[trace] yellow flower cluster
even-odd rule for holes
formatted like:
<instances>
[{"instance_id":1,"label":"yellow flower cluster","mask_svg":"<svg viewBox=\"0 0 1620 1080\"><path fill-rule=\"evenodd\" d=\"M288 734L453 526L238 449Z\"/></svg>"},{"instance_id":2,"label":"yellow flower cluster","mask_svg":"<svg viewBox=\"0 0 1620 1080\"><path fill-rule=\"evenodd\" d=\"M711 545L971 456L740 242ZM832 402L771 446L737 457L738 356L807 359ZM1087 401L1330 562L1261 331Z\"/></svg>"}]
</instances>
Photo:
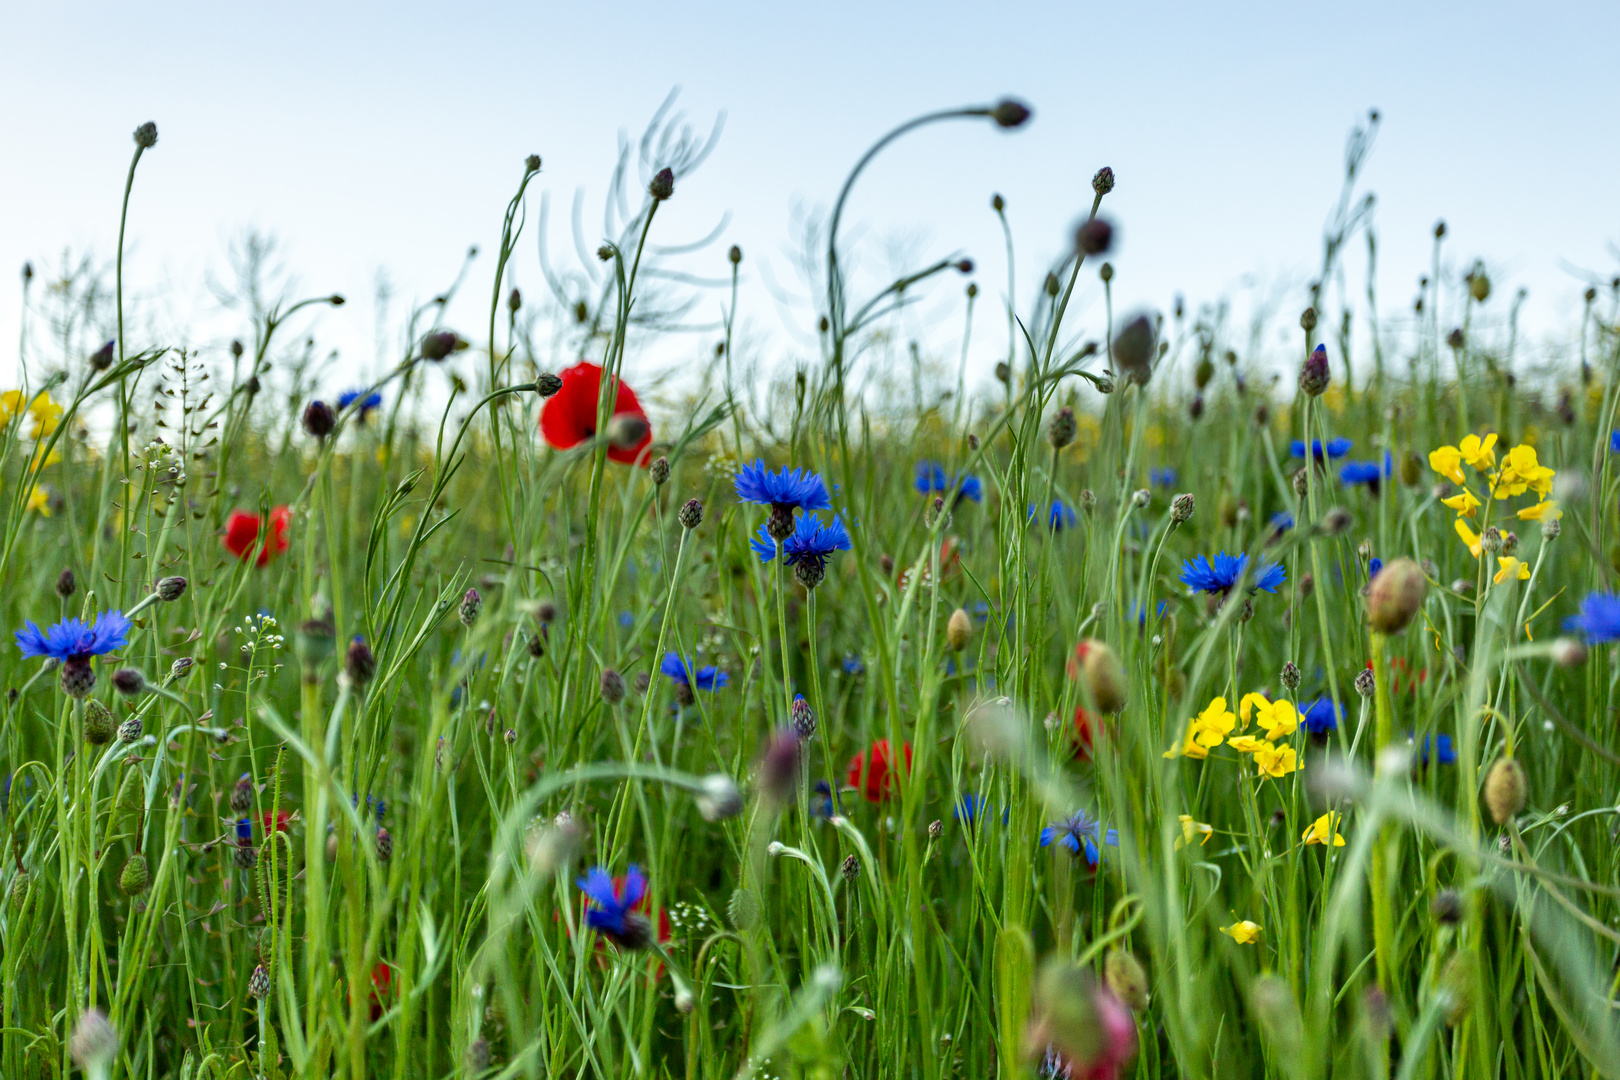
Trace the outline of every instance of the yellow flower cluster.
<instances>
[{"instance_id":1,"label":"yellow flower cluster","mask_svg":"<svg viewBox=\"0 0 1620 1080\"><path fill-rule=\"evenodd\" d=\"M1469 524L1484 504L1468 487L1462 467L1464 463L1486 478L1486 490L1494 500L1505 500L1533 490L1539 498L1535 504L1519 509L1516 514L1518 520L1543 522L1560 520L1562 513L1557 502L1548 498L1556 471L1539 463L1534 446L1528 441L1507 451L1498 466L1496 451L1497 434L1491 432L1483 437L1469 434L1455 446L1446 445L1431 451L1428 459L1432 470L1462 487L1461 492L1440 501L1458 515L1453 527L1476 560L1482 555L1482 537ZM1493 581L1498 584L1510 580L1528 580L1530 568L1514 556L1500 556Z\"/></svg>"},{"instance_id":2,"label":"yellow flower cluster","mask_svg":"<svg viewBox=\"0 0 1620 1080\"><path fill-rule=\"evenodd\" d=\"M1278 741L1289 737L1299 729L1300 716L1293 703L1286 700L1272 702L1260 693L1249 693L1241 699L1239 712L1244 730L1255 722L1260 730L1260 737L1248 735L1231 736L1239 720L1229 709L1224 697L1217 696L1189 723L1180 745L1164 753L1165 758L1183 756L1202 760L1207 758L1209 751L1225 743L1242 754L1251 754L1260 775L1279 779L1299 768L1296 750L1290 745L1278 745Z\"/></svg>"},{"instance_id":3,"label":"yellow flower cluster","mask_svg":"<svg viewBox=\"0 0 1620 1080\"><path fill-rule=\"evenodd\" d=\"M33 419L29 437L36 441L30 465L35 471L61 460L60 453L53 449L46 459L44 440L56 432L65 409L50 398L48 391L42 391L30 397L20 390L10 390L0 394L0 420L8 424L26 413Z\"/></svg>"}]
</instances>

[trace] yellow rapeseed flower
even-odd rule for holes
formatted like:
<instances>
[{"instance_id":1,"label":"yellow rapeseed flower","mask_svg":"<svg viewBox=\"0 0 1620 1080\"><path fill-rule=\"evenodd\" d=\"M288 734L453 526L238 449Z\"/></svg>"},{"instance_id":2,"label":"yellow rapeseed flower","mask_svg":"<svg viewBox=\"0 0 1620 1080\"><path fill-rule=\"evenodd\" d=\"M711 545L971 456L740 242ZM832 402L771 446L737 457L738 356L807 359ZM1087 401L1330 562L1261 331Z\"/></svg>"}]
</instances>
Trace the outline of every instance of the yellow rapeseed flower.
<instances>
[{"instance_id":1,"label":"yellow rapeseed flower","mask_svg":"<svg viewBox=\"0 0 1620 1080\"><path fill-rule=\"evenodd\" d=\"M1256 707L1263 710L1270 707L1270 702L1262 693L1252 692L1243 696L1240 702L1240 714L1243 726L1246 728L1252 720Z\"/></svg>"},{"instance_id":2,"label":"yellow rapeseed flower","mask_svg":"<svg viewBox=\"0 0 1620 1080\"><path fill-rule=\"evenodd\" d=\"M1441 500L1443 504L1457 512L1460 517L1474 517L1482 504L1467 488L1458 494Z\"/></svg>"},{"instance_id":3,"label":"yellow rapeseed flower","mask_svg":"<svg viewBox=\"0 0 1620 1080\"><path fill-rule=\"evenodd\" d=\"M1183 742L1180 746L1164 752L1162 756L1167 759L1183 756L1199 760L1207 759L1209 749L1197 740L1199 733L1196 727L1189 725L1185 733Z\"/></svg>"},{"instance_id":4,"label":"yellow rapeseed flower","mask_svg":"<svg viewBox=\"0 0 1620 1080\"><path fill-rule=\"evenodd\" d=\"M1489 433L1482 439L1478 436L1470 434L1464 437L1458 444L1458 450L1462 460L1480 472L1495 466L1495 456L1494 449L1497 439L1496 433Z\"/></svg>"},{"instance_id":5,"label":"yellow rapeseed flower","mask_svg":"<svg viewBox=\"0 0 1620 1080\"><path fill-rule=\"evenodd\" d=\"M18 417L26 410L35 422L29 436L36 439L54 433L64 412L63 408L52 400L48 392L41 392L29 398L20 390L11 390L0 394L0 410L7 420Z\"/></svg>"},{"instance_id":6,"label":"yellow rapeseed flower","mask_svg":"<svg viewBox=\"0 0 1620 1080\"><path fill-rule=\"evenodd\" d=\"M1543 522L1560 520L1564 514L1556 500L1544 500L1532 506L1523 508L1517 511L1517 519L1522 520Z\"/></svg>"},{"instance_id":7,"label":"yellow rapeseed flower","mask_svg":"<svg viewBox=\"0 0 1620 1080\"><path fill-rule=\"evenodd\" d=\"M1269 745L1265 741L1251 736L1245 735L1227 739L1227 745L1241 753L1252 754L1262 747Z\"/></svg>"},{"instance_id":8,"label":"yellow rapeseed flower","mask_svg":"<svg viewBox=\"0 0 1620 1080\"><path fill-rule=\"evenodd\" d=\"M36 472L43 467L57 463L61 461L61 453L53 447L46 457L46 443L36 443L31 459L31 466Z\"/></svg>"},{"instance_id":9,"label":"yellow rapeseed flower","mask_svg":"<svg viewBox=\"0 0 1620 1080\"><path fill-rule=\"evenodd\" d=\"M1531 572L1528 564L1514 556L1498 556L1499 569L1493 578L1493 583L1500 584L1510 579L1523 580L1528 580Z\"/></svg>"},{"instance_id":10,"label":"yellow rapeseed flower","mask_svg":"<svg viewBox=\"0 0 1620 1080\"><path fill-rule=\"evenodd\" d=\"M1175 846L1177 850L1192 843L1195 838L1199 838L1200 846L1207 844L1213 833L1213 827L1208 824L1197 822L1189 815L1177 815L1181 826L1181 837L1176 841Z\"/></svg>"},{"instance_id":11,"label":"yellow rapeseed flower","mask_svg":"<svg viewBox=\"0 0 1620 1080\"><path fill-rule=\"evenodd\" d=\"M1219 746L1235 726L1235 717L1227 707L1224 697L1217 696L1212 699L1207 707L1189 723L1181 748L1164 752L1165 759L1181 755L1202 759L1206 758L1209 749Z\"/></svg>"},{"instance_id":12,"label":"yellow rapeseed flower","mask_svg":"<svg viewBox=\"0 0 1620 1080\"><path fill-rule=\"evenodd\" d=\"M1460 485L1466 481L1461 469L1462 455L1457 447L1445 445L1430 452L1429 461L1432 470Z\"/></svg>"},{"instance_id":13,"label":"yellow rapeseed flower","mask_svg":"<svg viewBox=\"0 0 1620 1080\"><path fill-rule=\"evenodd\" d=\"M1243 945L1255 943L1259 938L1262 932L1262 926L1250 920L1241 920L1230 926L1221 928L1221 932L1232 938L1238 944Z\"/></svg>"},{"instance_id":14,"label":"yellow rapeseed flower","mask_svg":"<svg viewBox=\"0 0 1620 1080\"><path fill-rule=\"evenodd\" d=\"M1491 476L1493 494L1496 499L1502 500L1525 493L1527 489L1534 490L1543 497L1550 491L1555 470L1539 465L1535 447L1521 444L1504 454L1501 470Z\"/></svg>"},{"instance_id":15,"label":"yellow rapeseed flower","mask_svg":"<svg viewBox=\"0 0 1620 1080\"><path fill-rule=\"evenodd\" d=\"M1298 729L1299 715L1294 704L1286 700L1278 700L1257 713L1257 718L1260 726L1266 729L1265 740L1274 741L1292 734Z\"/></svg>"},{"instance_id":16,"label":"yellow rapeseed flower","mask_svg":"<svg viewBox=\"0 0 1620 1080\"><path fill-rule=\"evenodd\" d=\"M1280 779L1298 768L1295 750L1290 746L1278 747L1270 743L1265 743L1255 751L1253 758L1257 766L1259 774L1276 779Z\"/></svg>"},{"instance_id":17,"label":"yellow rapeseed flower","mask_svg":"<svg viewBox=\"0 0 1620 1080\"><path fill-rule=\"evenodd\" d=\"M35 485L30 492L24 509L36 511L45 517L51 517L51 512L49 502L49 489L42 485Z\"/></svg>"},{"instance_id":18,"label":"yellow rapeseed flower","mask_svg":"<svg viewBox=\"0 0 1620 1080\"><path fill-rule=\"evenodd\" d=\"M1457 533L1469 548L1470 552L1477 560L1480 556L1481 548L1481 535L1474 533L1460 517L1454 523Z\"/></svg>"},{"instance_id":19,"label":"yellow rapeseed flower","mask_svg":"<svg viewBox=\"0 0 1620 1080\"><path fill-rule=\"evenodd\" d=\"M1335 847L1345 846L1345 839L1337 832L1343 816L1330 812L1319 817L1305 831L1302 837L1306 845L1325 845L1330 844Z\"/></svg>"}]
</instances>

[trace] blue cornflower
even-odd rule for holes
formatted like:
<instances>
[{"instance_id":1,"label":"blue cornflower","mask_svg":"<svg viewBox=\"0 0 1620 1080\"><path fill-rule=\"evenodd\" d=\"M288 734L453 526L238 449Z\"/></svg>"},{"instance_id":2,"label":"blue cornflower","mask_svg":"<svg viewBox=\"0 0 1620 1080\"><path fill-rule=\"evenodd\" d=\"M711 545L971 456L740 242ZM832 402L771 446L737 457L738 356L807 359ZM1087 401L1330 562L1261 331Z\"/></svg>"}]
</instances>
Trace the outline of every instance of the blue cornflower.
<instances>
[{"instance_id":1,"label":"blue cornflower","mask_svg":"<svg viewBox=\"0 0 1620 1080\"><path fill-rule=\"evenodd\" d=\"M762 460L757 460L750 465L746 465L734 479L734 487L739 501L769 506L777 510L803 510L832 509L826 484L821 477L807 469L783 467L774 473L767 470Z\"/></svg>"},{"instance_id":2,"label":"blue cornflower","mask_svg":"<svg viewBox=\"0 0 1620 1080\"><path fill-rule=\"evenodd\" d=\"M1335 708L1333 701L1326 697L1319 697L1299 709L1302 726L1312 735L1324 735L1337 729L1342 715L1342 707Z\"/></svg>"},{"instance_id":3,"label":"blue cornflower","mask_svg":"<svg viewBox=\"0 0 1620 1080\"><path fill-rule=\"evenodd\" d=\"M635 620L634 616L630 611L625 611L617 614L617 623L623 628L628 629L633 627Z\"/></svg>"},{"instance_id":4,"label":"blue cornflower","mask_svg":"<svg viewBox=\"0 0 1620 1080\"><path fill-rule=\"evenodd\" d=\"M865 669L864 662L856 655L850 654L845 656L842 662L842 668L845 674L852 676L864 673Z\"/></svg>"},{"instance_id":5,"label":"blue cornflower","mask_svg":"<svg viewBox=\"0 0 1620 1080\"><path fill-rule=\"evenodd\" d=\"M822 523L817 515L803 515L796 520L793 532L782 544L786 565L793 565L801 561L809 562L818 569L824 568L825 560L835 551L850 550L851 541L841 517L835 516L827 523ZM763 523L750 541L750 545L763 563L775 559L777 548L766 527Z\"/></svg>"},{"instance_id":6,"label":"blue cornflower","mask_svg":"<svg viewBox=\"0 0 1620 1080\"><path fill-rule=\"evenodd\" d=\"M712 665L697 668L694 676L688 663L677 652L667 652L660 663L660 671L681 686L708 691L712 691L729 684L729 675Z\"/></svg>"},{"instance_id":7,"label":"blue cornflower","mask_svg":"<svg viewBox=\"0 0 1620 1080\"><path fill-rule=\"evenodd\" d=\"M1201 554L1185 562L1179 579L1193 590L1214 594L1223 594L1231 590L1243 573L1248 561L1247 553L1231 556L1221 550L1212 560ZM1259 567L1251 579L1250 592L1262 590L1272 594L1286 579L1285 568L1280 562Z\"/></svg>"},{"instance_id":8,"label":"blue cornflower","mask_svg":"<svg viewBox=\"0 0 1620 1080\"><path fill-rule=\"evenodd\" d=\"M1291 512L1284 510L1273 515L1269 520L1269 526L1276 532L1281 533L1292 529L1295 525L1295 518Z\"/></svg>"},{"instance_id":9,"label":"blue cornflower","mask_svg":"<svg viewBox=\"0 0 1620 1080\"><path fill-rule=\"evenodd\" d=\"M1620 430L1616 430L1611 432L1610 444L1611 452L1620 453Z\"/></svg>"},{"instance_id":10,"label":"blue cornflower","mask_svg":"<svg viewBox=\"0 0 1620 1080\"><path fill-rule=\"evenodd\" d=\"M1326 443L1326 457L1333 459L1340 458L1347 454L1353 445L1351 439L1336 437ZM1303 459L1306 455L1304 440L1293 440L1290 445L1291 456ZM1321 439L1312 440L1312 455L1317 462L1324 461L1324 451Z\"/></svg>"},{"instance_id":11,"label":"blue cornflower","mask_svg":"<svg viewBox=\"0 0 1620 1080\"><path fill-rule=\"evenodd\" d=\"M1370 559L1368 570L1369 574L1369 581L1377 576L1383 567L1383 561L1379 558L1375 557Z\"/></svg>"},{"instance_id":12,"label":"blue cornflower","mask_svg":"<svg viewBox=\"0 0 1620 1080\"><path fill-rule=\"evenodd\" d=\"M1606 643L1620 640L1620 596L1604 593L1591 593L1582 601L1580 613L1565 620L1565 629L1582 631L1590 643Z\"/></svg>"},{"instance_id":13,"label":"blue cornflower","mask_svg":"<svg viewBox=\"0 0 1620 1080\"><path fill-rule=\"evenodd\" d=\"M1369 491L1375 495L1379 493L1381 481L1392 474L1392 455L1386 450L1381 468L1379 462L1349 462L1341 468L1339 475L1341 483L1348 485L1366 485Z\"/></svg>"},{"instance_id":14,"label":"blue cornflower","mask_svg":"<svg viewBox=\"0 0 1620 1080\"><path fill-rule=\"evenodd\" d=\"M967 792L959 799L956 806L953 810L953 817L967 826L971 827L977 824L982 813L988 808L984 799L975 793ZM1004 808L1002 814L1002 824L1006 825L1010 819L1009 810Z\"/></svg>"},{"instance_id":15,"label":"blue cornflower","mask_svg":"<svg viewBox=\"0 0 1620 1080\"><path fill-rule=\"evenodd\" d=\"M817 780L814 786L814 796L811 801L811 810L814 815L826 819L831 819L835 813L833 794L830 784L825 780Z\"/></svg>"},{"instance_id":16,"label":"blue cornflower","mask_svg":"<svg viewBox=\"0 0 1620 1080\"><path fill-rule=\"evenodd\" d=\"M1152 486L1168 488L1176 484L1178 473L1174 467L1167 466L1150 469L1150 481Z\"/></svg>"},{"instance_id":17,"label":"blue cornflower","mask_svg":"<svg viewBox=\"0 0 1620 1080\"><path fill-rule=\"evenodd\" d=\"M983 488L980 478L972 474L961 474L956 485L956 497L958 502L964 498L977 503L982 502L983 494Z\"/></svg>"},{"instance_id":18,"label":"blue cornflower","mask_svg":"<svg viewBox=\"0 0 1620 1080\"><path fill-rule=\"evenodd\" d=\"M252 840L252 832L251 819L248 817L241 817L235 824L235 832L237 839L240 844L249 844Z\"/></svg>"},{"instance_id":19,"label":"blue cornflower","mask_svg":"<svg viewBox=\"0 0 1620 1080\"><path fill-rule=\"evenodd\" d=\"M1051 504L1048 515L1048 529L1053 532L1059 532L1066 528L1073 527L1076 522L1075 511L1060 500L1054 500ZM1037 507L1030 503L1028 508L1029 520L1032 524L1036 520L1038 513Z\"/></svg>"},{"instance_id":20,"label":"blue cornflower","mask_svg":"<svg viewBox=\"0 0 1620 1080\"><path fill-rule=\"evenodd\" d=\"M937 461L921 460L916 463L914 485L917 492L925 494L947 490L947 479L943 465Z\"/></svg>"},{"instance_id":21,"label":"blue cornflower","mask_svg":"<svg viewBox=\"0 0 1620 1080\"><path fill-rule=\"evenodd\" d=\"M380 392L373 392L367 395L358 390L349 390L340 395L338 399L339 410L347 409L357 401L359 402L358 419L363 423L369 412L381 406L383 398Z\"/></svg>"},{"instance_id":22,"label":"blue cornflower","mask_svg":"<svg viewBox=\"0 0 1620 1080\"><path fill-rule=\"evenodd\" d=\"M651 942L652 934L649 920L634 911L647 894L647 883L638 866L633 863L628 869L622 882L618 886L603 867L595 867L583 877L576 879L576 884L592 902L586 913L586 925L623 947L630 949L646 948Z\"/></svg>"},{"instance_id":23,"label":"blue cornflower","mask_svg":"<svg viewBox=\"0 0 1620 1080\"><path fill-rule=\"evenodd\" d=\"M1451 737L1445 734L1433 736L1436 760L1439 765L1449 765L1454 763L1456 759ZM1426 735L1420 744L1420 765L1427 766L1430 762L1431 737Z\"/></svg>"},{"instance_id":24,"label":"blue cornflower","mask_svg":"<svg viewBox=\"0 0 1620 1080\"><path fill-rule=\"evenodd\" d=\"M1041 830L1040 845L1045 848L1055 842L1076 854L1083 854L1089 867L1095 868L1101 861L1100 842L1118 847L1117 830L1109 828L1104 836L1099 822L1082 809L1078 809L1069 817L1050 824Z\"/></svg>"},{"instance_id":25,"label":"blue cornflower","mask_svg":"<svg viewBox=\"0 0 1620 1080\"><path fill-rule=\"evenodd\" d=\"M85 662L90 657L104 654L126 646L131 623L119 610L101 612L89 625L79 618L68 618L41 631L32 621L26 621L25 628L15 632L15 639L24 657L48 657L64 663L71 661Z\"/></svg>"},{"instance_id":26,"label":"blue cornflower","mask_svg":"<svg viewBox=\"0 0 1620 1080\"><path fill-rule=\"evenodd\" d=\"M1148 615L1146 607L1138 601L1134 600L1129 603L1129 617L1135 620L1140 630L1145 627ZM1155 611L1156 617L1163 618L1169 607L1168 601L1160 601L1156 606Z\"/></svg>"}]
</instances>

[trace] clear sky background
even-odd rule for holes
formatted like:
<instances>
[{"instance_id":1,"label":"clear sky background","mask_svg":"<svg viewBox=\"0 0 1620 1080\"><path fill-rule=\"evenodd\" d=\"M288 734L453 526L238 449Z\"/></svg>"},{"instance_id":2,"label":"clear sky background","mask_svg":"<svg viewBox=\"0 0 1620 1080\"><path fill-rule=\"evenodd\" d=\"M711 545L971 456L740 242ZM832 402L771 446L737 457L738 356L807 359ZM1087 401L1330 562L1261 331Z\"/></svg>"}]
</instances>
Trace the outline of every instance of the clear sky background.
<instances>
[{"instance_id":1,"label":"clear sky background","mask_svg":"<svg viewBox=\"0 0 1620 1080\"><path fill-rule=\"evenodd\" d=\"M1492 268L1499 317L1518 286L1530 290L1524 318L1533 340L1553 344L1575 335L1586 272L1605 282L1616 273L1620 220L1620 4L1352 4L573 3L90 3L9 4L0 18L5 147L0 159L0 266L55 268L65 248L111 258L133 127L156 120L161 142L142 162L134 199L126 287L142 310L142 331L215 349L242 327L223 316L204 283L225 270L225 247L250 226L276 235L303 293L341 290L356 302L310 322L345 358L334 384L373 367L371 292L382 268L403 305L443 289L470 243L491 250L527 153L545 158L513 274L526 291L542 289L533 239L539 191L551 191L553 257L573 262L567 207L584 191L586 243L600 240L600 202L622 130L636 134L671 88L699 129L726 113L718 149L659 215L659 234L670 243L703 236L729 211L721 243L681 265L722 277L727 243L747 252L741 317L756 353L805 356L815 310L781 305L766 283L793 284L794 213L828 208L850 164L885 129L918 112L1015 94L1035 108L1035 120L1016 135L962 123L916 134L882 156L859 186L848 220L864 232L868 266L903 239L918 259L959 251L975 258L986 300L1001 302L1007 267L989 196L1004 193L1016 235L1021 310L1089 203L1092 172L1109 164L1119 180L1104 209L1118 225L1118 306L1272 299L1293 327L1340 182L1345 133L1374 106L1384 121L1365 179L1378 198L1380 308L1396 320L1409 311L1439 217L1449 222L1447 259L1459 272L1479 256ZM958 332L961 280L953 277L910 316L904 330L948 355ZM478 338L493 262L483 257L448 321ZM15 277L0 289L0 376L13 377L21 294ZM978 335L971 365L981 378L1005 347L1005 328ZM1078 318L1100 331L1098 287L1088 274ZM1350 285L1361 294L1365 245L1356 242ZM718 293L693 316L717 317ZM690 355L707 355L714 337L702 335Z\"/></svg>"}]
</instances>

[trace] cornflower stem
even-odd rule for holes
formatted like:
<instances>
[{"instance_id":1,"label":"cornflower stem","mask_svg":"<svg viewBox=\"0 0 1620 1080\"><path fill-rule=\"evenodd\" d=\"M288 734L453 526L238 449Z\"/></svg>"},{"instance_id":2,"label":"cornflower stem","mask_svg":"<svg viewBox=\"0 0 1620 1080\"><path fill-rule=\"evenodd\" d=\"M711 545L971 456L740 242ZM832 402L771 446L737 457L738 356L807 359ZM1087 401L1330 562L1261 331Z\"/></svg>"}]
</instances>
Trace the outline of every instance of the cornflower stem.
<instances>
[{"instance_id":1,"label":"cornflower stem","mask_svg":"<svg viewBox=\"0 0 1620 1080\"><path fill-rule=\"evenodd\" d=\"M788 642L788 625L785 612L785 598L789 587L787 582L789 572L785 559L785 541L778 540L776 544L777 552L776 563L775 602L780 654L780 666L784 706L779 726L786 726L791 713L793 693Z\"/></svg>"},{"instance_id":2,"label":"cornflower stem","mask_svg":"<svg viewBox=\"0 0 1620 1080\"><path fill-rule=\"evenodd\" d=\"M1378 983L1393 1002L1404 1002L1403 988L1395 979L1395 925L1390 871L1399 859L1399 831L1394 821L1384 820L1372 854L1369 879L1373 912L1374 946ZM1375 631L1372 635L1372 658L1375 686L1374 760L1379 762L1384 751L1395 743L1395 734L1385 635Z\"/></svg>"}]
</instances>

